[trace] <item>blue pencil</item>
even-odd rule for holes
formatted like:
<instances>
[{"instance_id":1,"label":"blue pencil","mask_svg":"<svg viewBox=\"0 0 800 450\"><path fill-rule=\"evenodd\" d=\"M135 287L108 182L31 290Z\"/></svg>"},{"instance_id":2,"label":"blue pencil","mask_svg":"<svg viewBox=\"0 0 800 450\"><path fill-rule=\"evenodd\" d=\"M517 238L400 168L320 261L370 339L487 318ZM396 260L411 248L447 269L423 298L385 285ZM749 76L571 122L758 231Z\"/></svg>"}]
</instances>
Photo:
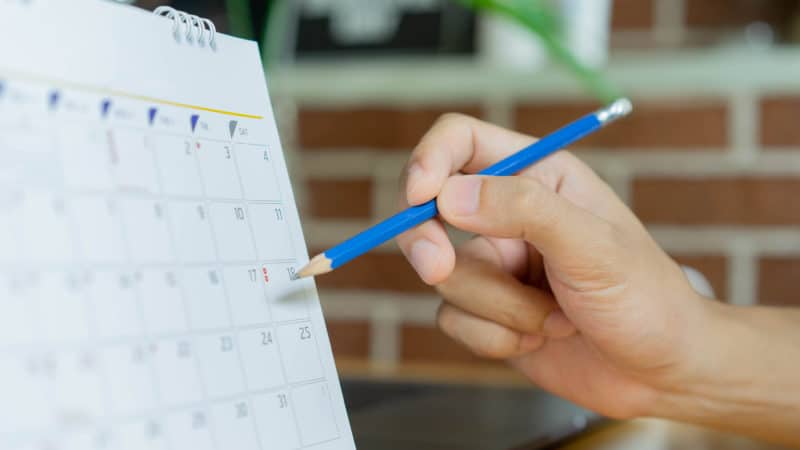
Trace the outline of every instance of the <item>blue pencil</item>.
<instances>
[{"instance_id":1,"label":"blue pencil","mask_svg":"<svg viewBox=\"0 0 800 450\"><path fill-rule=\"evenodd\" d=\"M316 256L302 269L297 273L299 277L313 276L329 272L408 230L433 218L438 214L436 198L427 202L407 209L362 232ZM513 175L555 152L598 130L617 119L628 115L632 109L632 103L627 99L620 99L606 107L583 117L567 125L547 136L479 172L480 175L501 176Z\"/></svg>"}]
</instances>

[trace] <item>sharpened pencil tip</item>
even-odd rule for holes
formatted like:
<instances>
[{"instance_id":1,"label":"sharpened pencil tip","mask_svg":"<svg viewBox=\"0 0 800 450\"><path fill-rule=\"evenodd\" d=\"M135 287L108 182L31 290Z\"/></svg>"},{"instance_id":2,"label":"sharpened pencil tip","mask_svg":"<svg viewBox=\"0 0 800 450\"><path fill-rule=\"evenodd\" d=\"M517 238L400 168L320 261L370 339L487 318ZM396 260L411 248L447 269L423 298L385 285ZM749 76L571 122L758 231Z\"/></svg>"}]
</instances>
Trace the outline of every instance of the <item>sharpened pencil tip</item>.
<instances>
[{"instance_id":1,"label":"sharpened pencil tip","mask_svg":"<svg viewBox=\"0 0 800 450\"><path fill-rule=\"evenodd\" d=\"M299 278L311 277L327 273L332 271L332 261L326 257L324 253L313 257L308 264L301 269L297 274Z\"/></svg>"}]
</instances>

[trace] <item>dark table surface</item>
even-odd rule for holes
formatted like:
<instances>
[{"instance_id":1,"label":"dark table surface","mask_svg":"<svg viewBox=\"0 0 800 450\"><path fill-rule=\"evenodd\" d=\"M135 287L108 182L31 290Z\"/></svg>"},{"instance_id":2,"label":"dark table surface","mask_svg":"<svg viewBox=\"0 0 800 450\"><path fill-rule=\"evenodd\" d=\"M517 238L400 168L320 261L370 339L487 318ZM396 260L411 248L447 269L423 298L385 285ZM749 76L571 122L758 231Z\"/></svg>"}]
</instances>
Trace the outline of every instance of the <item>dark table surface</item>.
<instances>
[{"instance_id":1,"label":"dark table surface","mask_svg":"<svg viewBox=\"0 0 800 450\"><path fill-rule=\"evenodd\" d=\"M384 450L417 449L442 450L448 449L477 450L537 449L562 441L598 422L597 416L570 403L536 389L519 387L505 387L412 382L393 382L369 380L344 379L343 389L357 446L361 450Z\"/></svg>"}]
</instances>

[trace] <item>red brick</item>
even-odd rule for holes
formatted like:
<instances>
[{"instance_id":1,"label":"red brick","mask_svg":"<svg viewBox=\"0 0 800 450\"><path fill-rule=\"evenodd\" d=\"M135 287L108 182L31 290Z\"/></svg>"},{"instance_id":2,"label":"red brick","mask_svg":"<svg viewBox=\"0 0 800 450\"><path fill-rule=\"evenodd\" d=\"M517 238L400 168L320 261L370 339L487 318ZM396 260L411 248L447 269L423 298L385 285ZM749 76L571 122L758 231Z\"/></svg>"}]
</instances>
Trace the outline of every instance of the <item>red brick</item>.
<instances>
[{"instance_id":1,"label":"red brick","mask_svg":"<svg viewBox=\"0 0 800 450\"><path fill-rule=\"evenodd\" d=\"M758 297L760 303L771 305L781 305L800 306L800 286L797 285L800 278L800 257L770 257L768 258L762 258L759 262Z\"/></svg>"},{"instance_id":2,"label":"red brick","mask_svg":"<svg viewBox=\"0 0 800 450\"><path fill-rule=\"evenodd\" d=\"M633 183L632 205L635 212L644 222L655 224L692 225L795 225L800 223L800 177L779 177L767 178L749 177L717 178L656 178L636 178Z\"/></svg>"},{"instance_id":3,"label":"red brick","mask_svg":"<svg viewBox=\"0 0 800 450\"><path fill-rule=\"evenodd\" d=\"M298 114L298 136L300 147L306 149L368 148L407 151L414 147L439 116L448 112L459 112L478 117L482 116L481 107L473 105L443 105L432 107L406 108L395 108L386 106L342 108L302 107Z\"/></svg>"},{"instance_id":4,"label":"red brick","mask_svg":"<svg viewBox=\"0 0 800 450\"><path fill-rule=\"evenodd\" d=\"M797 8L797 0L741 1L743 0L686 0L686 24L691 27L733 27L745 25L754 22L768 22L779 29L783 28Z\"/></svg>"},{"instance_id":5,"label":"red brick","mask_svg":"<svg viewBox=\"0 0 800 450\"><path fill-rule=\"evenodd\" d=\"M720 100L712 100L700 103L689 100L670 100L662 102L634 102L634 111L632 115L580 141L575 147L598 147L611 150L650 150L667 148L671 149L690 150L700 148L704 150L724 150L728 143L727 106ZM598 108L598 104L587 102L576 102L572 103L538 103L518 106L515 115L515 125L518 130L537 136L545 135L578 118Z\"/></svg>"},{"instance_id":6,"label":"red brick","mask_svg":"<svg viewBox=\"0 0 800 450\"><path fill-rule=\"evenodd\" d=\"M800 118L800 97L796 96L783 96L781 97L768 97L762 100L760 107L761 115L761 144L766 147L773 146L800 146L800 126L798 126L798 118Z\"/></svg>"},{"instance_id":7,"label":"red brick","mask_svg":"<svg viewBox=\"0 0 800 450\"><path fill-rule=\"evenodd\" d=\"M323 289L351 289L389 291L411 293L432 292L432 288L423 283L403 256L398 253L387 253L374 251L361 256L331 273L318 278L317 285ZM317 254L317 251L310 254Z\"/></svg>"},{"instance_id":8,"label":"red brick","mask_svg":"<svg viewBox=\"0 0 800 450\"><path fill-rule=\"evenodd\" d=\"M371 333L370 324L364 321L340 320L327 321L327 327L335 358L349 358L366 359L369 355Z\"/></svg>"},{"instance_id":9,"label":"red brick","mask_svg":"<svg viewBox=\"0 0 800 450\"><path fill-rule=\"evenodd\" d=\"M618 30L645 29L652 28L654 21L654 9L653 0L614 0L613 5L611 24L613 30Z\"/></svg>"},{"instance_id":10,"label":"red brick","mask_svg":"<svg viewBox=\"0 0 800 450\"><path fill-rule=\"evenodd\" d=\"M371 217L372 207L372 196L373 184L371 179L340 180L322 180L312 179L307 182L308 191L309 213L316 218L331 219L337 218L352 219L367 219Z\"/></svg>"},{"instance_id":11,"label":"red brick","mask_svg":"<svg viewBox=\"0 0 800 450\"><path fill-rule=\"evenodd\" d=\"M728 298L727 285L727 273L728 263L727 259L724 255L702 254L673 254L672 257L681 265L688 266L701 272L708 280L714 290L715 295L717 299L724 300Z\"/></svg>"},{"instance_id":12,"label":"red brick","mask_svg":"<svg viewBox=\"0 0 800 450\"><path fill-rule=\"evenodd\" d=\"M440 364L458 364L497 365L501 362L489 360L476 356L464 347L441 332L438 328L414 325L404 325L401 330L401 357L403 361L414 362L434 362Z\"/></svg>"},{"instance_id":13,"label":"red brick","mask_svg":"<svg viewBox=\"0 0 800 450\"><path fill-rule=\"evenodd\" d=\"M636 31L638 32L618 33L611 33L609 44L612 51L619 50L633 50L642 51L651 50L661 50L670 48L675 46L657 40L655 35L648 31Z\"/></svg>"}]
</instances>

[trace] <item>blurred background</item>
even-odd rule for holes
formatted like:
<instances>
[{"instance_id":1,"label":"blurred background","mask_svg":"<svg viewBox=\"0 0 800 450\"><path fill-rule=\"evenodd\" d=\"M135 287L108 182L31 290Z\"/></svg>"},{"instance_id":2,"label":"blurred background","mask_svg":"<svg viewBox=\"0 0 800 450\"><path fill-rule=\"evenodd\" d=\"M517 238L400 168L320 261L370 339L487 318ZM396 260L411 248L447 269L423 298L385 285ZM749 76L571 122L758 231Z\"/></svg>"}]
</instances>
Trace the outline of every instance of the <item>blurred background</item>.
<instances>
[{"instance_id":1,"label":"blurred background","mask_svg":"<svg viewBox=\"0 0 800 450\"><path fill-rule=\"evenodd\" d=\"M245 0L173 1L172 6L213 19L220 30L261 41L267 75L312 255L394 212L397 179L412 147L440 114L454 110L539 136L623 93L633 98L636 114L579 144L576 152L607 180L676 259L705 273L721 301L742 304L800 305L796 280L800 278L800 47L800 0L561 0L547 1L361 0L253 1ZM317 280L337 360L341 371L410 369L411 376L470 377L468 368L481 367L480 377L515 378L501 365L476 359L435 330L436 294L416 278L393 243ZM489 13L502 4L517 5L498 14ZM163 2L135 1L148 10ZM441 367L457 367L465 370L441 372Z\"/></svg>"}]
</instances>

